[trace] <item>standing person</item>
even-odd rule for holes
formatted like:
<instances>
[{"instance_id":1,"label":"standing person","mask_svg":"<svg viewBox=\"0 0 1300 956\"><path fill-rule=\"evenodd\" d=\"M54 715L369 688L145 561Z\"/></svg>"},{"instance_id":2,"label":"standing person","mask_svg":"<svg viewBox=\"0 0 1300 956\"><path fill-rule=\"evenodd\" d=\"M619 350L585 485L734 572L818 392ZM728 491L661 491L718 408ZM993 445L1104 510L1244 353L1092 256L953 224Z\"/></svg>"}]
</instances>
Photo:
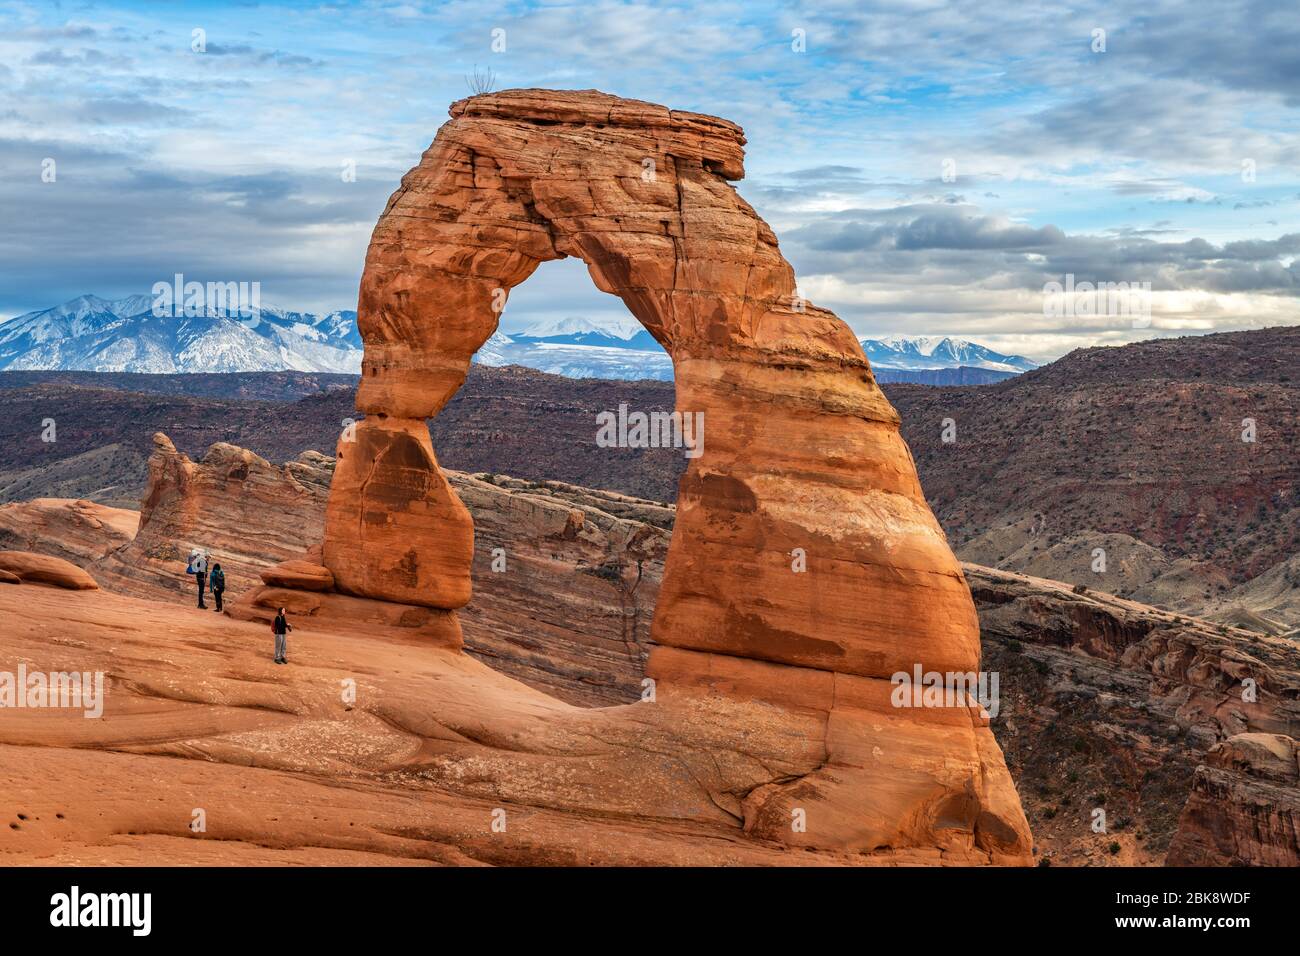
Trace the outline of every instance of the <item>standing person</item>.
<instances>
[{"instance_id":1,"label":"standing person","mask_svg":"<svg viewBox=\"0 0 1300 956\"><path fill-rule=\"evenodd\" d=\"M214 563L209 576L209 586L212 594L215 600L215 610L222 613L223 607L223 593L225 589L225 582L224 573L219 563Z\"/></svg>"},{"instance_id":2,"label":"standing person","mask_svg":"<svg viewBox=\"0 0 1300 956\"><path fill-rule=\"evenodd\" d=\"M287 650L287 631L292 630L292 626L287 621L285 614L285 608L280 607L273 622L273 630L275 637L275 664L287 664L286 654Z\"/></svg>"},{"instance_id":3,"label":"standing person","mask_svg":"<svg viewBox=\"0 0 1300 956\"><path fill-rule=\"evenodd\" d=\"M205 554L196 548L191 554L189 572L194 575L197 587L197 608L206 609L207 607L204 601L207 573L207 559Z\"/></svg>"}]
</instances>

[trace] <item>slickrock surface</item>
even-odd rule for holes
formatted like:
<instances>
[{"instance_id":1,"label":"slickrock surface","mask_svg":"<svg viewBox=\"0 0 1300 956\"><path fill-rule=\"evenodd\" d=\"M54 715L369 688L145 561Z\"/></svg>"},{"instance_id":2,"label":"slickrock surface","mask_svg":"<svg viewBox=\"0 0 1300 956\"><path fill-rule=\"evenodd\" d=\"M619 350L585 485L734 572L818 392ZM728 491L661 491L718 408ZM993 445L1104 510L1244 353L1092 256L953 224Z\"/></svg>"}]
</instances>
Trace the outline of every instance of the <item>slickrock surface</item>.
<instances>
[{"instance_id":1,"label":"slickrock surface","mask_svg":"<svg viewBox=\"0 0 1300 956\"><path fill-rule=\"evenodd\" d=\"M880 853L797 852L745 830L754 792L774 784L795 785L825 765L830 744L824 715L664 686L654 701L595 709L577 708L534 690L457 651L366 629L333 631L303 619L289 638L288 667L272 664L268 629L188 607L113 594L23 587L0 589L0 660L24 659L31 670L105 673L104 717L88 720L79 709L14 709L0 719L0 796L12 823L0 845L0 862L11 863L163 864L406 863L443 864L960 864L988 859L955 832L948 848L920 847ZM808 807L808 831L836 827L836 822ZM203 813L204 831L190 830L197 809Z\"/></svg>"},{"instance_id":2,"label":"slickrock surface","mask_svg":"<svg viewBox=\"0 0 1300 956\"><path fill-rule=\"evenodd\" d=\"M1239 734L1282 732L1297 720L1297 651L1289 644L1089 591L1078 594L1055 582L966 565L983 626L985 667L1000 674L1001 708L992 724L1033 824L1038 856L1058 865L1157 865L1166 862L1224 861L1224 856L1191 857L1188 840L1218 852L1204 833L1225 834L1244 848L1240 862L1266 863L1285 856L1285 840L1264 848L1249 833L1286 834L1277 818L1258 830L1256 820L1285 813L1300 797L1297 784L1214 767L1206 750ZM673 511L637 499L550 482L540 483L446 473L475 518L479 548L474 566L475 597L462 614L467 652L493 667L573 704L589 707L637 700L655 597L667 549ZM1257 708L1216 707L1236 677L1223 677L1226 660L1267 674ZM315 500L316 511L295 511L291 519L305 527L323 527L323 501ZM214 501L212 520L233 526L221 509L236 508L237 494ZM1108 812L1107 833L1093 833L1091 813L1098 805ZM505 572L492 572L493 548L506 548ZM634 647L625 647L620 628L636 619ZM277 589L275 593L314 601L308 592ZM639 586L631 567L645 553ZM261 640L269 631L262 625L252 632Z\"/></svg>"},{"instance_id":3,"label":"slickrock surface","mask_svg":"<svg viewBox=\"0 0 1300 956\"><path fill-rule=\"evenodd\" d=\"M1241 865L1300 866L1300 749L1290 736L1244 732L1216 745L1196 772L1190 797L1167 858L1172 865L1214 866Z\"/></svg>"},{"instance_id":4,"label":"slickrock surface","mask_svg":"<svg viewBox=\"0 0 1300 956\"><path fill-rule=\"evenodd\" d=\"M374 230L360 289L358 325L366 346L357 406L367 418L341 438L326 517L323 558L344 594L454 611L469 602L472 523L441 474L425 427L463 383L472 356L495 330L506 296L544 261L576 255L585 262L597 287L617 296L674 358L677 410L705 418L704 436L681 482L675 528L654 618L649 676L712 701L761 700L822 715L828 752L824 767L790 782L772 781L746 796L745 827L755 837L832 850L974 848L998 863L1029 860L1030 835L996 743L972 699L958 707L902 709L889 706L890 675L898 671L973 673L979 671L979 624L960 569L924 499L896 413L879 389L852 330L831 313L801 300L773 232L727 182L742 177L744 135L732 122L590 91L516 90L459 100L419 165L405 176ZM835 823L804 832L789 822L804 811Z\"/></svg>"},{"instance_id":5,"label":"slickrock surface","mask_svg":"<svg viewBox=\"0 0 1300 956\"><path fill-rule=\"evenodd\" d=\"M82 566L131 541L137 530L140 513L128 509L108 507L89 501L74 499L39 498L34 500L0 505L0 549L34 551L61 558Z\"/></svg>"},{"instance_id":6,"label":"slickrock surface","mask_svg":"<svg viewBox=\"0 0 1300 956\"><path fill-rule=\"evenodd\" d=\"M278 564L259 573L262 581L269 586L311 591L320 591L325 592L334 590L335 584L332 573L321 565L304 560L291 560Z\"/></svg>"},{"instance_id":7,"label":"slickrock surface","mask_svg":"<svg viewBox=\"0 0 1300 956\"><path fill-rule=\"evenodd\" d=\"M1216 755L1225 741L1261 734L1286 742L1300 735L1300 650L1294 642L1169 612L1091 590L1078 593L1063 583L965 564L964 568L980 613L986 668L1000 673L1001 709L993 725L1031 822L1039 854L1057 865L1156 865L1166 863L1227 862L1231 845L1237 854L1233 862L1267 865L1295 855L1294 808L1300 800L1297 782L1259 780L1248 771L1227 770ZM1091 830L1096 809L1106 811L1106 832ZM1254 682L1255 701L1244 700L1247 680Z\"/></svg>"},{"instance_id":8,"label":"slickrock surface","mask_svg":"<svg viewBox=\"0 0 1300 956\"><path fill-rule=\"evenodd\" d=\"M70 590L96 590L98 586L94 579L82 569L63 559L43 554L23 551L0 551L0 570L15 577L23 584L43 584Z\"/></svg>"},{"instance_id":9,"label":"slickrock surface","mask_svg":"<svg viewBox=\"0 0 1300 956\"><path fill-rule=\"evenodd\" d=\"M477 518L473 574L480 587L460 616L467 649L500 670L570 702L585 706L631 702L640 697L652 617L668 546L673 509L628 496L553 482L539 482L447 471L446 478ZM272 577L277 590L320 591L323 579L312 583L302 577L308 542L320 539L324 526L325 494L334 466L333 459L311 453L277 467L232 446L217 445L199 462L190 461L159 435L150 464L151 481L145 496L149 506L134 542L86 565L110 589L142 597L192 600L193 581L182 572L191 547L203 546L228 574L228 600L237 601ZM279 596L305 610L322 606L320 598ZM318 579L329 570L320 568L310 576Z\"/></svg>"}]
</instances>

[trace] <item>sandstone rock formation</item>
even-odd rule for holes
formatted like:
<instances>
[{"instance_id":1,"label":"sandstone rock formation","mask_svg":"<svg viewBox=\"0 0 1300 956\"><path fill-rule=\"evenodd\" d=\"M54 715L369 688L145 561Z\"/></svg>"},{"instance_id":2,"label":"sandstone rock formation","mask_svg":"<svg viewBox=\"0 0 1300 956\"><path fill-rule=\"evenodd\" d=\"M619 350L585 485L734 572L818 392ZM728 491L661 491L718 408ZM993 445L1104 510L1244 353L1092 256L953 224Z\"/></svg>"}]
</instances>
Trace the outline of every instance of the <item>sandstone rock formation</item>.
<instances>
[{"instance_id":1,"label":"sandstone rock formation","mask_svg":"<svg viewBox=\"0 0 1300 956\"><path fill-rule=\"evenodd\" d=\"M34 551L64 559L83 567L110 551L130 542L135 535L140 513L126 509L109 507L85 500L71 499L39 498L33 500L0 505L0 549Z\"/></svg>"},{"instance_id":2,"label":"sandstone rock formation","mask_svg":"<svg viewBox=\"0 0 1300 956\"><path fill-rule=\"evenodd\" d=\"M1168 864L1191 866L1300 866L1300 748L1292 737L1277 734L1243 733L1215 745L1196 772L1191 793L1167 859Z\"/></svg>"},{"instance_id":3,"label":"sandstone rock formation","mask_svg":"<svg viewBox=\"0 0 1300 956\"><path fill-rule=\"evenodd\" d=\"M1197 847L1211 847L1205 862L1269 863L1288 854L1284 815L1300 798L1298 784L1214 766L1215 743L1254 736L1290 740L1284 729L1300 719L1300 667L1287 643L1090 591L1078 593L1059 583L966 565L982 623L985 668L1001 674L1001 707L993 728L1033 823L1036 851L1055 865L1164 864L1196 861ZM447 477L476 520L475 597L461 613L466 652L531 686L583 708L638 700L653 613L673 511L637 499L565 485L447 472ZM313 661L322 640L315 631L327 615L349 636L397 625L405 612L430 614L432 610L276 586L265 591L269 601L296 601L295 661ZM1230 700L1241 668L1264 677L1257 706L1244 708ZM232 527L240 505L236 496L211 498L205 522ZM187 613L173 597L170 607L140 604L130 613L162 618L183 637L190 625L169 616ZM323 500L317 498L275 520L322 528ZM1092 832L1091 813L1099 797L1110 816L1108 833ZM247 636L251 654L267 640L264 625ZM139 661L130 659L121 672L137 685ZM215 631L203 642L224 647L233 637ZM283 470L278 476L287 503L292 480ZM497 548L507 556L503 571L492 570ZM162 546L147 526L141 532L150 547ZM347 619L348 610L385 617ZM409 654L414 645L398 642L394 654ZM362 647L368 668L376 645ZM1216 838L1236 852L1221 856ZM435 637L424 646L448 646Z\"/></svg>"},{"instance_id":4,"label":"sandstone rock formation","mask_svg":"<svg viewBox=\"0 0 1300 956\"><path fill-rule=\"evenodd\" d=\"M345 623L336 629L323 619L303 620L290 637L288 668L272 664L268 629L185 606L103 592L71 592L26 586L0 589L0 657L26 660L29 670L105 672L104 720L85 719L80 709L8 711L0 726L0 795L11 817L0 852L4 864L214 864L853 865L891 863L946 865L987 861L986 853L921 847L869 854L814 850L793 853L778 843L745 836L740 819L748 793L811 774L827 757L820 716L752 701L661 693L658 701L590 709L573 707L494 670L457 650ZM196 805L206 812L206 830L190 830ZM810 810L809 831L831 825ZM350 701L339 692L346 681L356 689ZM50 641L51 622L57 622L61 640Z\"/></svg>"},{"instance_id":5,"label":"sandstone rock formation","mask_svg":"<svg viewBox=\"0 0 1300 956\"><path fill-rule=\"evenodd\" d=\"M93 573L109 588L142 596L193 590L192 580L183 571L192 548L208 550L212 561L222 565L231 595L259 584L258 572L270 564L299 557L321 537L322 513L334 460L310 451L279 467L250 452L225 443L214 444L200 462L190 461L163 433L157 433L149 463L149 481L139 516L139 532L129 544L113 551L92 565Z\"/></svg>"},{"instance_id":6,"label":"sandstone rock formation","mask_svg":"<svg viewBox=\"0 0 1300 956\"><path fill-rule=\"evenodd\" d=\"M743 133L725 120L596 93L519 90L460 100L419 165L406 175L374 230L361 286L358 325L367 346L356 406L368 417L342 436L326 517L322 558L343 594L452 611L469 602L473 524L440 472L425 426L463 382L472 355L493 333L506 296L544 261L577 255L601 290L617 295L674 359L678 411L705 420L704 438L681 483L676 523L653 627L649 673L681 700L755 699L819 715L825 758L808 773L754 787L735 810L751 836L800 846L883 853L929 848L1000 863L1029 859L1029 832L996 744L972 697L949 709L901 709L890 702L894 673L973 674L979 670L978 622L962 573L924 499L895 412L877 386L858 342L843 321L801 299L773 232L727 182L743 177ZM803 814L819 818L818 828L790 825Z\"/></svg>"},{"instance_id":7,"label":"sandstone rock formation","mask_svg":"<svg viewBox=\"0 0 1300 956\"><path fill-rule=\"evenodd\" d=\"M310 591L332 591L336 587L332 573L322 565L304 560L291 560L276 565L261 572L260 577L265 584L274 587L280 587Z\"/></svg>"},{"instance_id":8,"label":"sandstone rock formation","mask_svg":"<svg viewBox=\"0 0 1300 956\"><path fill-rule=\"evenodd\" d=\"M82 569L60 558L26 551L0 551L0 571L6 572L25 584L44 584L71 590L95 590L99 587L94 579Z\"/></svg>"},{"instance_id":9,"label":"sandstone rock formation","mask_svg":"<svg viewBox=\"0 0 1300 956\"><path fill-rule=\"evenodd\" d=\"M480 586L460 615L467 650L500 670L571 703L586 706L628 703L640 697L654 608L668 546L673 509L628 496L567 485L447 471L445 477L477 518L473 572ZM361 604L325 600L308 592L333 591L332 573L321 565L319 548L302 551L301 541L319 540L324 526L325 496L335 460L311 453L277 467L232 446L216 445L198 462L191 461L158 436L145 501L153 502L134 541L122 547L112 535L97 549L105 556L87 565L113 590L154 599L191 600L192 583L182 570L192 542L202 542L228 572L228 600L251 610L249 616L267 618L282 600L296 613L317 614L326 606L360 612ZM403 605L369 607L372 620L394 624L402 618ZM54 554L68 536L62 529L55 536L34 538L33 549ZM244 530L257 521L266 553L250 548ZM430 609L407 604L414 621ZM230 477L251 462L242 481ZM239 600L251 591L261 604Z\"/></svg>"}]
</instances>

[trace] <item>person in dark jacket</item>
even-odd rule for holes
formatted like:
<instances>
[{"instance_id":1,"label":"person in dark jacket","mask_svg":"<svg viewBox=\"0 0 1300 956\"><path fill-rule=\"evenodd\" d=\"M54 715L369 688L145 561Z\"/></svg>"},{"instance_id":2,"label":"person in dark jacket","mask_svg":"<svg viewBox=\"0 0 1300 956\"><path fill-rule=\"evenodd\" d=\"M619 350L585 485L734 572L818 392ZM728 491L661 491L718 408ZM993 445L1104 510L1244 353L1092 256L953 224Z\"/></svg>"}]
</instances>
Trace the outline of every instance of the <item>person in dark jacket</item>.
<instances>
[{"instance_id":1,"label":"person in dark jacket","mask_svg":"<svg viewBox=\"0 0 1300 956\"><path fill-rule=\"evenodd\" d=\"M292 626L287 621L285 614L285 608L281 607L278 611L273 623L273 630L275 637L275 664L287 664L286 654L287 650L287 632L292 630Z\"/></svg>"},{"instance_id":2,"label":"person in dark jacket","mask_svg":"<svg viewBox=\"0 0 1300 956\"><path fill-rule=\"evenodd\" d=\"M225 589L225 582L224 573L219 563L214 563L209 576L209 587L215 601L215 610L220 613L223 609L223 593Z\"/></svg>"}]
</instances>

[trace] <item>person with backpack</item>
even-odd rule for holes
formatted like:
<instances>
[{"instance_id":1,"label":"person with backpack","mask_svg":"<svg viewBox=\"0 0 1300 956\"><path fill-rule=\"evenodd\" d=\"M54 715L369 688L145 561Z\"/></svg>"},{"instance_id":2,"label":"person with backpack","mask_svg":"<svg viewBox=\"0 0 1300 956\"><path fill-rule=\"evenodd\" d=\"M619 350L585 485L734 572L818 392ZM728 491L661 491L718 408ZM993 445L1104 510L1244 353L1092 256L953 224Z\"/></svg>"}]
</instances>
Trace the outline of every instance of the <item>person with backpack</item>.
<instances>
[{"instance_id":1,"label":"person with backpack","mask_svg":"<svg viewBox=\"0 0 1300 956\"><path fill-rule=\"evenodd\" d=\"M215 600L215 610L222 613L223 607L223 593L225 589L225 582L224 573L221 567L220 563L214 563L209 576L209 586L212 594Z\"/></svg>"},{"instance_id":2,"label":"person with backpack","mask_svg":"<svg viewBox=\"0 0 1300 956\"><path fill-rule=\"evenodd\" d=\"M287 632L292 630L292 625L287 622L285 608L280 607L272 625L275 638L275 664L287 664L286 654L287 650Z\"/></svg>"},{"instance_id":3,"label":"person with backpack","mask_svg":"<svg viewBox=\"0 0 1300 956\"><path fill-rule=\"evenodd\" d=\"M207 558L204 552L196 548L191 553L190 560L187 572L194 575L197 587L197 608L202 609L207 609L204 598L207 574Z\"/></svg>"}]
</instances>

